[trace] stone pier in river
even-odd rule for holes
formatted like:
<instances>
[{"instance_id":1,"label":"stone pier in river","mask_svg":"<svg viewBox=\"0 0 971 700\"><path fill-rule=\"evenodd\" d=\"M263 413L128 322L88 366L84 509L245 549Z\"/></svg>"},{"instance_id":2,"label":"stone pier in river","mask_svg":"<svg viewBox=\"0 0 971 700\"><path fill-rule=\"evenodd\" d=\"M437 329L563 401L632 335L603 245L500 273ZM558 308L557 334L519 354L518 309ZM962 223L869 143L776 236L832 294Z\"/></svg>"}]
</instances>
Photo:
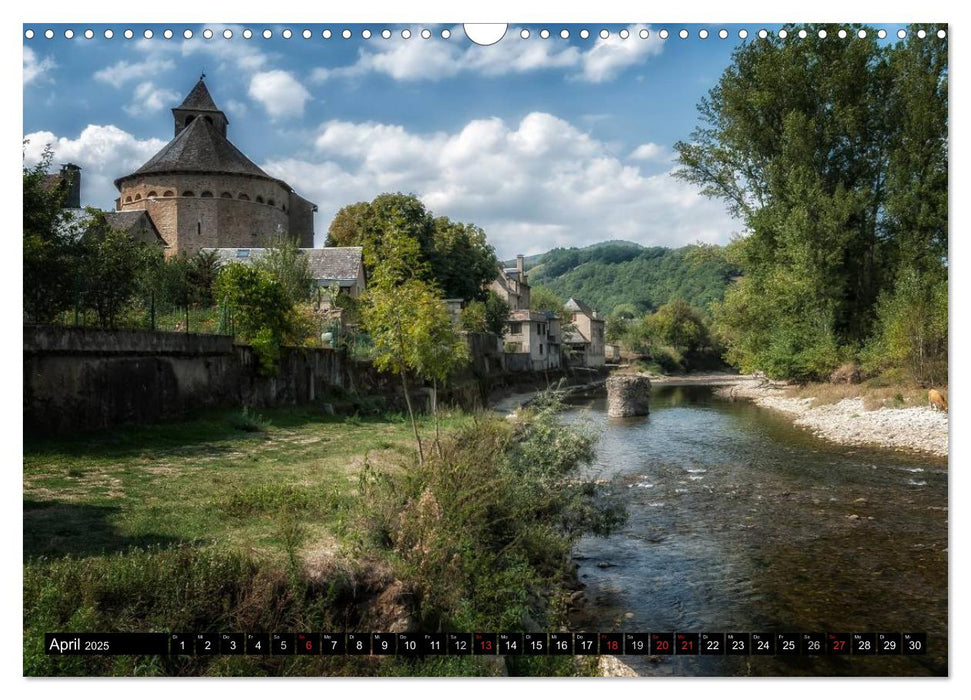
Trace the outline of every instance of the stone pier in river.
<instances>
[{"instance_id":1,"label":"stone pier in river","mask_svg":"<svg viewBox=\"0 0 971 700\"><path fill-rule=\"evenodd\" d=\"M648 377L639 375L613 375L606 380L606 384L608 400L608 417L628 417L648 415L651 389L651 384Z\"/></svg>"}]
</instances>

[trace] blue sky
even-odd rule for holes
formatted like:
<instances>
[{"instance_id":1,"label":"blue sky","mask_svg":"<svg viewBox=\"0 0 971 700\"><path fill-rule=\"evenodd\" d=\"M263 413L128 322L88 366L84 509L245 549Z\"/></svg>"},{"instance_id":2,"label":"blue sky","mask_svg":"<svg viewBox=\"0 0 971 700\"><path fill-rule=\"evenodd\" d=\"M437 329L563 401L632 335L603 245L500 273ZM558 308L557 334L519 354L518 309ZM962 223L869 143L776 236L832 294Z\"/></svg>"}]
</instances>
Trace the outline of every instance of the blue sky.
<instances>
[{"instance_id":1,"label":"blue sky","mask_svg":"<svg viewBox=\"0 0 971 700\"><path fill-rule=\"evenodd\" d=\"M700 241L724 243L741 227L720 205L671 177L673 144L688 137L696 122L696 106L728 64L743 26L753 39L759 25L512 25L500 43L484 48L471 43L459 25L253 25L249 40L238 25L128 25L26 25L36 36L24 41L24 128L28 160L36 159L45 142L54 145L56 163L70 160L84 167L82 203L110 209L116 193L111 181L139 167L173 136L172 112L204 70L211 94L230 119L229 139L254 161L320 206L315 225L319 246L338 207L388 191L415 192L435 214L482 225L502 257L619 237L648 245L680 245ZM128 26L136 32L131 40L122 35ZM42 35L49 26L56 32L51 40ZM206 26L215 32L210 40L202 36Z\"/></svg>"}]
</instances>

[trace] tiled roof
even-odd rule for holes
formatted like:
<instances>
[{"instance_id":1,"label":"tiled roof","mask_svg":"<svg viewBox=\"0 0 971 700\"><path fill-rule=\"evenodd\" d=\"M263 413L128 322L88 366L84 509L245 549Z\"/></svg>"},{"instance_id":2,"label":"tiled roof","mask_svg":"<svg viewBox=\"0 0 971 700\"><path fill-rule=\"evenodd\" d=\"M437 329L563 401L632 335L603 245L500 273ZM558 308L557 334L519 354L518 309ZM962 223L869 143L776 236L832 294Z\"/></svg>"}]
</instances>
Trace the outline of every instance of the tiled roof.
<instances>
[{"instance_id":1,"label":"tiled roof","mask_svg":"<svg viewBox=\"0 0 971 700\"><path fill-rule=\"evenodd\" d=\"M275 180L251 161L219 132L216 127L204 118L196 118L154 156L131 175L117 179L115 185L132 176L156 172L197 172L250 175Z\"/></svg>"},{"instance_id":2,"label":"tiled roof","mask_svg":"<svg viewBox=\"0 0 971 700\"><path fill-rule=\"evenodd\" d=\"M362 247L327 247L323 248L305 249L305 253L310 257L310 267L315 279L322 279L352 281L357 279L362 265Z\"/></svg>"},{"instance_id":3,"label":"tiled roof","mask_svg":"<svg viewBox=\"0 0 971 700\"><path fill-rule=\"evenodd\" d=\"M200 79L183 101L176 109L211 111L219 111L212 98L205 84L203 79Z\"/></svg>"},{"instance_id":4,"label":"tiled roof","mask_svg":"<svg viewBox=\"0 0 971 700\"><path fill-rule=\"evenodd\" d=\"M362 247L326 247L324 248L300 249L301 253L308 256L312 277L320 283L337 282L343 286L350 286L357 280L362 264ZM236 261L246 263L260 258L266 254L267 248L208 248L216 253L220 264Z\"/></svg>"},{"instance_id":5,"label":"tiled roof","mask_svg":"<svg viewBox=\"0 0 971 700\"><path fill-rule=\"evenodd\" d=\"M579 330L573 329L564 334L564 342L568 344L584 344L590 342Z\"/></svg>"},{"instance_id":6,"label":"tiled roof","mask_svg":"<svg viewBox=\"0 0 971 700\"><path fill-rule=\"evenodd\" d=\"M580 312L586 315L591 319L595 319L599 318L596 311L583 302L571 297L564 306L566 308L572 311Z\"/></svg>"},{"instance_id":7,"label":"tiled roof","mask_svg":"<svg viewBox=\"0 0 971 700\"><path fill-rule=\"evenodd\" d=\"M126 233L136 240L148 243L155 243L163 245L168 245L159 233L153 221L145 210L132 210L119 212L105 212L105 218L109 226L113 229Z\"/></svg>"},{"instance_id":8,"label":"tiled roof","mask_svg":"<svg viewBox=\"0 0 971 700\"><path fill-rule=\"evenodd\" d=\"M153 222L145 210L132 210L122 212L110 211L102 212L110 228L127 234L138 241L166 246L167 244L161 236ZM76 236L83 236L87 234L92 222L93 215L86 209L80 208L63 209L66 214L59 229L62 234Z\"/></svg>"}]
</instances>

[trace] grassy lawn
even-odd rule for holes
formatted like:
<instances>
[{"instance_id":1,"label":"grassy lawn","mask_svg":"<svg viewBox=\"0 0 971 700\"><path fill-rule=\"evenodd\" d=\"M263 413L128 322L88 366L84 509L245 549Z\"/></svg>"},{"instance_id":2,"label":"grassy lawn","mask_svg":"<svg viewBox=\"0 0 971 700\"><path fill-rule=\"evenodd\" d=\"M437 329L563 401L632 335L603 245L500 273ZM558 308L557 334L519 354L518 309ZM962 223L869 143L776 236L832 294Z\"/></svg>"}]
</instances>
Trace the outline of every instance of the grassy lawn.
<instances>
[{"instance_id":1,"label":"grassy lawn","mask_svg":"<svg viewBox=\"0 0 971 700\"><path fill-rule=\"evenodd\" d=\"M263 430L236 411L210 413L189 422L119 429L70 439L26 443L24 453L24 558L28 561L36 557L87 556L122 551L132 546L169 545L182 542L244 551L261 559L285 556L288 520L298 516L304 530L302 539L310 550L334 543L350 500L355 498L359 472L366 458L371 464L390 465L400 453L415 449L409 420L403 415L368 418L331 416L312 408L288 408L263 411ZM468 418L456 414L443 417L444 429ZM434 427L427 419L421 427L430 439Z\"/></svg>"},{"instance_id":2,"label":"grassy lawn","mask_svg":"<svg viewBox=\"0 0 971 700\"><path fill-rule=\"evenodd\" d=\"M443 451L433 450L434 423L428 416L419 422L429 461L416 465L411 423L404 414L362 418L328 415L314 408L286 408L245 415L240 411L212 412L182 423L127 428L57 440L27 441L24 448L24 674L29 676L336 675L493 675L504 668L481 658L314 656L47 656L42 648L44 631L387 631L421 595L423 615L443 615L461 630L486 627L519 628L525 615L558 621L562 604L530 604L529 592L565 601L559 589L571 537L551 526L575 501L560 499L570 485L552 481L545 469L578 462L567 437L541 431L520 447L510 446L511 427L502 418L455 413L442 415ZM513 675L573 675L594 673L593 667L566 657L511 658L507 669ZM554 511L537 514L537 502Z\"/></svg>"}]
</instances>

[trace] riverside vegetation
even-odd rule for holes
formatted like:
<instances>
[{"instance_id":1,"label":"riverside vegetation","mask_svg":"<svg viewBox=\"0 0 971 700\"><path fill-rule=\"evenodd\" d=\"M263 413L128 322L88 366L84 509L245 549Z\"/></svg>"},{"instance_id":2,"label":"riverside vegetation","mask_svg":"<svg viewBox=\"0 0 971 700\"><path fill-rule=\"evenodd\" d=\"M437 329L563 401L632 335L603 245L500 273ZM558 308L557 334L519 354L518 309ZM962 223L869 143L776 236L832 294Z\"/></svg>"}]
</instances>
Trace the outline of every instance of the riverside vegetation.
<instances>
[{"instance_id":1,"label":"riverside vegetation","mask_svg":"<svg viewBox=\"0 0 971 700\"><path fill-rule=\"evenodd\" d=\"M595 485L577 479L575 470L592 456L593 436L559 425L556 399L541 401L514 422L489 414L444 413L440 446L420 463L413 447L410 422L403 414L364 418L331 416L313 409L280 409L258 414L212 413L187 423L125 429L24 447L24 671L26 675L469 675L497 673L497 667L474 658L288 657L48 657L42 650L45 631L225 631L557 629L564 627L571 546L582 533L608 533L623 521L623 510ZM571 675L595 673L594 666L566 657L508 658L509 674ZM435 426L424 416L418 424L429 440Z\"/></svg>"}]
</instances>

